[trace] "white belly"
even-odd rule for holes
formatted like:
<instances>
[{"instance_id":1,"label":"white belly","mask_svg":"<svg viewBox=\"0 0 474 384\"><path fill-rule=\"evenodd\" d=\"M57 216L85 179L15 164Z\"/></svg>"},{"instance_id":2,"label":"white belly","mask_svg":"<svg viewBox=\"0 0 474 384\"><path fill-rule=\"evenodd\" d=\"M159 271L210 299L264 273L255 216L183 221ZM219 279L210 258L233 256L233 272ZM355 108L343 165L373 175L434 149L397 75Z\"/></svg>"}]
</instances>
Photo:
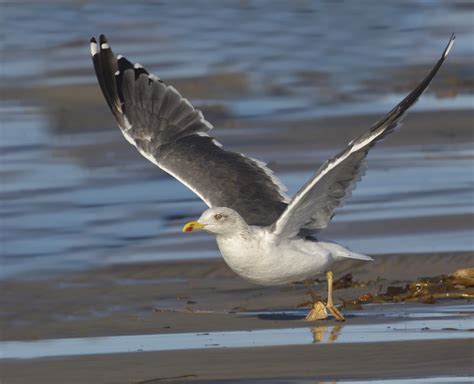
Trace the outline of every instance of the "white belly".
<instances>
[{"instance_id":1,"label":"white belly","mask_svg":"<svg viewBox=\"0 0 474 384\"><path fill-rule=\"evenodd\" d=\"M223 238L219 236L216 239L222 256L231 269L240 276L252 282L263 285L281 285L310 278L327 270L333 259L329 251L314 242L306 241L302 239L287 241L276 244L274 236L261 229L255 229L251 236L243 241L241 237L237 236Z\"/></svg>"}]
</instances>

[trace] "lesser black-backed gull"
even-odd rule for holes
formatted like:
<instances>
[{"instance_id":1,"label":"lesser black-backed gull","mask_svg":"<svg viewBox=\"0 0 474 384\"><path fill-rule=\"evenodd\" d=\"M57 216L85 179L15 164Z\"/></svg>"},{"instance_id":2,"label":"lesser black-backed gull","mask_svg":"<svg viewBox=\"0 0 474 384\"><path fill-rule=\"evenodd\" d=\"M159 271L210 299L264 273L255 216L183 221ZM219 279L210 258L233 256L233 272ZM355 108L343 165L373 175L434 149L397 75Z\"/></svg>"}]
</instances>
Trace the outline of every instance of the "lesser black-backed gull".
<instances>
[{"instance_id":1,"label":"lesser black-backed gull","mask_svg":"<svg viewBox=\"0 0 474 384\"><path fill-rule=\"evenodd\" d=\"M105 98L124 136L146 158L192 190L210 207L198 220L185 224L183 232L201 230L215 235L220 252L230 268L240 276L255 283L265 285L277 285L306 280L329 269L334 262L345 259L372 260L370 257L353 252L336 243L316 240L315 234L329 225L336 208L342 205L364 173L368 151L380 140L396 129L405 113L418 99L438 72L454 42L454 34L435 66L414 90L394 108L370 128L350 142L344 150L325 162L291 199L286 196L284 187L264 163L224 149L209 133L213 126L176 89L150 73L141 64L133 64L124 57L114 55L105 36L101 35L98 44L95 38L91 38L91 52L98 81ZM316 302L306 319L311 320L327 317L327 309L339 320L345 319L332 302L332 273L327 271L328 285L328 303Z\"/></svg>"}]
</instances>

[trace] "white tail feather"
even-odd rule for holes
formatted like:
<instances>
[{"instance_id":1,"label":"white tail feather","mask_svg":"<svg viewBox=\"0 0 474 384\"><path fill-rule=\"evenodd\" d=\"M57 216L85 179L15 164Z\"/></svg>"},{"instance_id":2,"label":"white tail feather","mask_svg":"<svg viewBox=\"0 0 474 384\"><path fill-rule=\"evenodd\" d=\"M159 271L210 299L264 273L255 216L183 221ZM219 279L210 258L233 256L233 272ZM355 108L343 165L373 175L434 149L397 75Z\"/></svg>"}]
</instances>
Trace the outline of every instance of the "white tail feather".
<instances>
[{"instance_id":1,"label":"white tail feather","mask_svg":"<svg viewBox=\"0 0 474 384\"><path fill-rule=\"evenodd\" d=\"M338 244L333 242L319 242L319 245L331 252L332 257L337 260L346 258L360 260L369 261L373 261L373 258L369 256L353 252Z\"/></svg>"}]
</instances>

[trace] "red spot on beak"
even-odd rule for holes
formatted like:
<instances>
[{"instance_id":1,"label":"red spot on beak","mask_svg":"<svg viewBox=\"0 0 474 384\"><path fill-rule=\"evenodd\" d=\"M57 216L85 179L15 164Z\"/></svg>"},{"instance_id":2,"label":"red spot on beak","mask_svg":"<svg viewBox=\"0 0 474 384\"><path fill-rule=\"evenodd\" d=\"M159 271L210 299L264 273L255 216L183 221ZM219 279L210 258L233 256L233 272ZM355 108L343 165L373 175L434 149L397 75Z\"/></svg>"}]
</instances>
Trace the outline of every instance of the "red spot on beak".
<instances>
[{"instance_id":1,"label":"red spot on beak","mask_svg":"<svg viewBox=\"0 0 474 384\"><path fill-rule=\"evenodd\" d=\"M186 224L185 225L182 230L184 232L191 232L196 230L196 231L201 229L204 228L205 225L201 224L200 223L196 221L193 221Z\"/></svg>"}]
</instances>

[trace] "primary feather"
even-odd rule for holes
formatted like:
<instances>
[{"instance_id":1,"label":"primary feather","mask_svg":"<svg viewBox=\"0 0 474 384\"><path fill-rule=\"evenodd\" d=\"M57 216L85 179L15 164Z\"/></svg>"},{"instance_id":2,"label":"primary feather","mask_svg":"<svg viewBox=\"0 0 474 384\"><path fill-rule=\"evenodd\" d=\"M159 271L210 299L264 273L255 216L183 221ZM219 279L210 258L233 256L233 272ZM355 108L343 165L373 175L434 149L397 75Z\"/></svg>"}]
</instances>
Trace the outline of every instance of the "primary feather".
<instances>
[{"instance_id":1,"label":"primary feather","mask_svg":"<svg viewBox=\"0 0 474 384\"><path fill-rule=\"evenodd\" d=\"M300 232L301 228L312 229L316 231L327 227L334 214L334 210L341 205L355 187L357 182L361 179L366 167L365 162L366 157L371 147L396 129L407 111L418 99L425 90L440 68L448 54L456 36L453 34L441 57L426 77L396 106L380 120L365 132L351 141L347 147L334 157L328 160L318 169L314 175L295 195L283 213L272 226L272 232L282 237L294 237Z\"/></svg>"}]
</instances>

